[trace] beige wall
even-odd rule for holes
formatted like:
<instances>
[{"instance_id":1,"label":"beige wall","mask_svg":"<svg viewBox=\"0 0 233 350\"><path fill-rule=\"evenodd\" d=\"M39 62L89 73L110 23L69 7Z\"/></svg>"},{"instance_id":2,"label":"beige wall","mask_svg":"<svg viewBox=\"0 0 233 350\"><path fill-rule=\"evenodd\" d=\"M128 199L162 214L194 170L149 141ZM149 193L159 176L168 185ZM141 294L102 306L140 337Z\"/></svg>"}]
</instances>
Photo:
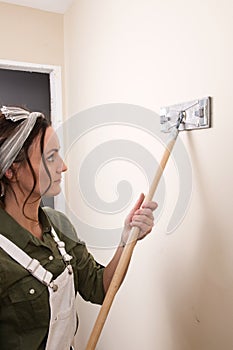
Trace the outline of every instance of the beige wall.
<instances>
[{"instance_id":1,"label":"beige wall","mask_svg":"<svg viewBox=\"0 0 233 350\"><path fill-rule=\"evenodd\" d=\"M63 15L33 9L21 6L10 5L0 1L0 21L1 25L0 38L1 46L0 59L28 62L42 64L60 65L63 66L64 45L63 44Z\"/></svg>"},{"instance_id":2,"label":"beige wall","mask_svg":"<svg viewBox=\"0 0 233 350\"><path fill-rule=\"evenodd\" d=\"M191 202L183 222L172 235L165 235L159 222L149 238L137 246L127 278L114 303L97 349L106 350L132 349L161 350L232 350L233 344L232 326L233 322L232 233L233 222L232 207L233 188L232 139L233 122L232 111L233 46L232 41L233 26L232 22L233 6L231 0L215 1L210 0L202 1L166 0L162 1L108 0L97 1L79 0L65 15L65 48L67 115L71 115L92 106L113 102L131 103L151 109L158 113L161 106L187 101L208 95L213 97L212 115L213 127L207 130L183 133L181 137L189 154L193 170L193 190ZM79 301L81 325L79 335L79 349L83 350L98 308ZM112 251L92 250L99 260L105 261L111 256Z\"/></svg>"}]
</instances>

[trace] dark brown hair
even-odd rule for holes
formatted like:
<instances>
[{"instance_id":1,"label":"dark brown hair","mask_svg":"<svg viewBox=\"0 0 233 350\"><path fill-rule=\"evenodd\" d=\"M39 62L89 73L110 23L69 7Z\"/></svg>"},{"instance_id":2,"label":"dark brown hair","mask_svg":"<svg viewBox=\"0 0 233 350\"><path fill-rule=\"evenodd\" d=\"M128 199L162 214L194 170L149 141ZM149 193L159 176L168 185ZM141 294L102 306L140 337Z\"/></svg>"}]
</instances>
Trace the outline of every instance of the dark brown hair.
<instances>
[{"instance_id":1,"label":"dark brown hair","mask_svg":"<svg viewBox=\"0 0 233 350\"><path fill-rule=\"evenodd\" d=\"M35 139L40 135L40 149L43 163L51 183L51 177L47 167L45 163L43 154L44 148L44 139L46 130L51 124L47 119L42 116L37 118L36 122L33 128L16 158L13 163L22 163L27 162L31 172L34 182L31 191L25 200L23 206L23 211L26 204L33 192L36 186L37 181L35 173L29 158L29 149ZM0 112L0 148L4 141L6 140L14 134L17 127L22 121L15 122L6 119L4 115ZM13 192L17 202L17 199L13 190L11 184L10 180L4 175L0 180L0 188L9 189ZM0 206L4 208L4 194L0 199ZM13 166L11 166L12 173L16 175L16 173ZM45 192L49 189L50 185L49 185Z\"/></svg>"}]
</instances>

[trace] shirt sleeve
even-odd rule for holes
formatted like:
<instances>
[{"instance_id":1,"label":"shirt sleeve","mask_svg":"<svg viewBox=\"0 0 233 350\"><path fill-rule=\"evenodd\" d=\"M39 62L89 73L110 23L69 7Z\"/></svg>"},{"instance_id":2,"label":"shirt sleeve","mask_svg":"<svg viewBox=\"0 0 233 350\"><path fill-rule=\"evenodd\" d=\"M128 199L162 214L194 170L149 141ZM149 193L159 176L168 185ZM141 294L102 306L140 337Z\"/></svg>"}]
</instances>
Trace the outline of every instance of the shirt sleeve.
<instances>
[{"instance_id":1,"label":"shirt sleeve","mask_svg":"<svg viewBox=\"0 0 233 350\"><path fill-rule=\"evenodd\" d=\"M84 300L94 303L98 304L102 304L105 294L103 284L103 277L104 267L96 262L94 258L88 251L85 244L79 242L73 249L73 255L76 259L76 263L74 269L76 276L75 281L77 290Z\"/></svg>"}]
</instances>

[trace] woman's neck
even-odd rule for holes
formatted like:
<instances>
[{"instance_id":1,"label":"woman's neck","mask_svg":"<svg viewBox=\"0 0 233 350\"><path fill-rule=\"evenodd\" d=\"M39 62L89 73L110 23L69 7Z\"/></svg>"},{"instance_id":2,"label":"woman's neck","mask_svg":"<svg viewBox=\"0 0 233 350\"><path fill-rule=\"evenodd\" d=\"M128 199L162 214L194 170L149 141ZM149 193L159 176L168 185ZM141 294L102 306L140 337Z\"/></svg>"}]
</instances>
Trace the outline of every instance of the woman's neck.
<instances>
[{"instance_id":1,"label":"woman's neck","mask_svg":"<svg viewBox=\"0 0 233 350\"><path fill-rule=\"evenodd\" d=\"M11 197L11 195L6 195L5 200L5 211L15 219L19 224L30 232L35 236L41 239L42 239L42 229L39 220L38 212L39 208L40 202L39 200L35 202L31 203L30 202L23 206L24 200L17 203L16 199Z\"/></svg>"}]
</instances>

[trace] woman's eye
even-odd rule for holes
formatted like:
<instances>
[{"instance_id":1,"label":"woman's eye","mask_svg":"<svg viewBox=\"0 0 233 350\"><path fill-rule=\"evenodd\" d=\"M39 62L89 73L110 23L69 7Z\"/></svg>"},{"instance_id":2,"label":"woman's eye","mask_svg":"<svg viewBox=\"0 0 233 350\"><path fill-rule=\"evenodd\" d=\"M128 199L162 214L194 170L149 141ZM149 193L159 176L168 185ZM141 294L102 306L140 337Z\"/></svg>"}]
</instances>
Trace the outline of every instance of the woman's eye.
<instances>
[{"instance_id":1,"label":"woman's eye","mask_svg":"<svg viewBox=\"0 0 233 350\"><path fill-rule=\"evenodd\" d=\"M48 163L49 162L53 162L55 160L55 156L56 155L52 154L48 157L47 158Z\"/></svg>"}]
</instances>

